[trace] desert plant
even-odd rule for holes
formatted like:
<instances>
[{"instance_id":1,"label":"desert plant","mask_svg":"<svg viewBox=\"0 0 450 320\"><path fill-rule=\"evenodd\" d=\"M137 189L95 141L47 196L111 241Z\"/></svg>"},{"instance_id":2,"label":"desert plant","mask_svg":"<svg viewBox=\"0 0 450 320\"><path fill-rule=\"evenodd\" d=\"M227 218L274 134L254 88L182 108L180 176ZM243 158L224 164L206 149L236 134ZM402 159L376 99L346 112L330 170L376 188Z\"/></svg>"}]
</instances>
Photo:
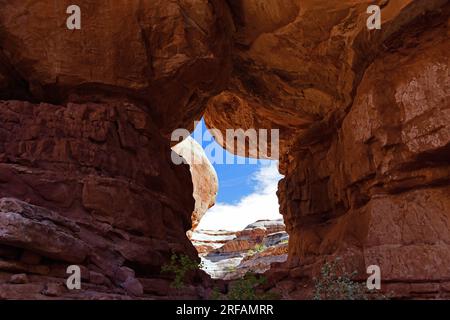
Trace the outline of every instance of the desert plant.
<instances>
[{"instance_id":1,"label":"desert plant","mask_svg":"<svg viewBox=\"0 0 450 320\"><path fill-rule=\"evenodd\" d=\"M173 281L170 285L174 288L179 289L183 288L185 284L186 276L189 272L197 270L202 268L202 264L195 261L186 255L182 254L178 255L173 253L171 257L170 263L163 265L161 269L161 273L170 273L175 276Z\"/></svg>"},{"instance_id":2,"label":"desert plant","mask_svg":"<svg viewBox=\"0 0 450 320\"><path fill-rule=\"evenodd\" d=\"M350 273L346 272L345 267L340 265L341 258L337 257L334 261L326 262L321 269L320 276L314 279L315 284L314 299L317 300L358 300L381 299L387 299L387 297L377 293L371 293L367 288L365 283L358 282L353 280L358 274L356 271Z\"/></svg>"},{"instance_id":3,"label":"desert plant","mask_svg":"<svg viewBox=\"0 0 450 320\"><path fill-rule=\"evenodd\" d=\"M256 244L254 248L249 250L247 253L247 256L252 256L258 253L265 251L267 248L264 244L260 243L261 244Z\"/></svg>"},{"instance_id":4,"label":"desert plant","mask_svg":"<svg viewBox=\"0 0 450 320\"><path fill-rule=\"evenodd\" d=\"M258 253L265 251L267 248L264 244L260 243L261 244L256 244L254 248L254 250Z\"/></svg>"}]
</instances>

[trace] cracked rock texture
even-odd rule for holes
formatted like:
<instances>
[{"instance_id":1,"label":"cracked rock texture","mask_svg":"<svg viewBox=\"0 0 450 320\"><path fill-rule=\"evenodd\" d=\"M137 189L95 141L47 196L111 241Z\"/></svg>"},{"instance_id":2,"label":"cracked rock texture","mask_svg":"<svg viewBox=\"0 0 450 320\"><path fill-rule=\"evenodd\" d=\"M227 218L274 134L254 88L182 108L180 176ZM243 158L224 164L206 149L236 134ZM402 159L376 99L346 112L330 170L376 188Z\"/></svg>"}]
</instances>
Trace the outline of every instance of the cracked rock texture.
<instances>
[{"instance_id":1,"label":"cracked rock texture","mask_svg":"<svg viewBox=\"0 0 450 320\"><path fill-rule=\"evenodd\" d=\"M300 135L311 141L317 140L326 133L333 131L352 103L362 76L375 57L382 53L388 40L395 41L410 28L410 24L429 10L438 9L448 1L442 0L355 1L351 0L329 1L301 1L289 0L273 1L239 0L230 1L236 27L232 77L227 89L210 100L205 119L208 126L223 131L228 128L257 129L279 129L281 137L281 150L285 152L289 149L294 137ZM378 3L382 8L382 29L378 31L369 31L366 26L368 5ZM228 146L231 152L249 153L240 150L235 146ZM434 22L427 21L428 26Z\"/></svg>"},{"instance_id":2,"label":"cracked rock texture","mask_svg":"<svg viewBox=\"0 0 450 320\"><path fill-rule=\"evenodd\" d=\"M82 29L78 31L68 30L66 26L66 8L73 3L68 0L57 1L49 0L0 0L0 99L22 98L57 103L95 101L110 101L122 96L142 104L163 133L168 134L176 127L191 128L194 120L199 117L210 94L223 86L229 73L231 16L222 0L187 0L115 1L103 2L87 0L78 1L82 14Z\"/></svg>"},{"instance_id":3,"label":"cracked rock texture","mask_svg":"<svg viewBox=\"0 0 450 320\"><path fill-rule=\"evenodd\" d=\"M352 105L336 130L329 135L319 137L319 142L311 143L300 135L282 161L285 177L280 183L278 192L281 208L290 238L288 271L281 278L293 278L295 283L306 276L317 274L323 261L338 256L342 257L348 270L357 270L363 279L368 265L379 265L382 272L382 289L400 298L449 298L450 231L450 96L448 24L436 15L431 20L421 20L393 42L367 69L355 93ZM291 286L290 297L308 297L303 286ZM426 30L427 23L437 23L435 27Z\"/></svg>"},{"instance_id":4,"label":"cracked rock texture","mask_svg":"<svg viewBox=\"0 0 450 320\"><path fill-rule=\"evenodd\" d=\"M311 278L317 274L324 260L341 256L350 269L357 270L363 279L367 265L378 264L382 271L383 288L398 297L442 298L450 296L448 289L450 257L449 236L450 154L449 17L448 1L375 1L382 9L382 30L369 31L366 27L368 1L279 1L273 4L242 0L231 5L236 27L232 77L227 89L210 100L205 117L208 126L223 131L228 128L280 129L281 173L286 176L279 184L280 211L284 215L287 231L290 237L288 262L267 273L276 289L282 289L284 298L311 298ZM242 151L219 140L229 151L250 155L252 150Z\"/></svg>"},{"instance_id":5,"label":"cracked rock texture","mask_svg":"<svg viewBox=\"0 0 450 320\"><path fill-rule=\"evenodd\" d=\"M37 274L45 278L31 278L28 287L47 283L63 285L67 266L74 264L82 266L85 271L87 291L78 292L58 291L55 297L84 298L101 298L103 294L113 292L125 298L131 296L146 297L145 280L161 279L160 267L169 260L172 252L184 253L197 260L196 252L186 236L186 231L191 229L191 214L194 208L193 189L188 165L174 165L171 161L171 151L167 141L160 136L158 130L146 114L132 104L71 104L60 106L14 101L0 102L0 194L0 278L5 278L17 273ZM10 283L3 285L0 279L0 297L45 298L46 294L32 288L27 295L8 295ZM196 281L203 281L201 273ZM169 288L169 278L165 283ZM142 285L139 278L145 279ZM192 297L198 297L194 291Z\"/></svg>"},{"instance_id":6,"label":"cracked rock texture","mask_svg":"<svg viewBox=\"0 0 450 320\"><path fill-rule=\"evenodd\" d=\"M340 255L347 266L364 276L367 265L378 264L382 271L382 287L400 298L450 298L450 141L449 26L450 6L447 0L277 0L231 0L77 1L82 10L82 30L70 31L65 27L69 0L0 0L0 298L56 299L207 298L213 285L202 271L191 275L183 292L170 289L171 275L161 275L160 270L174 252L199 258L186 233L211 203L213 190L196 189L196 168L172 163L170 135L175 128L193 129L193 123L204 115L207 126L219 129L280 129L280 171L285 177L279 184L278 196L289 239L288 260L269 269L266 290L278 290L284 298L311 298L312 280L324 261ZM65 284L67 265L78 264L82 268L83 291L67 291ZM366 26L368 4L378 4L382 9L382 29L369 31ZM253 150L238 150L219 141L233 153L248 154ZM201 201L197 201L195 190L199 190Z\"/></svg>"},{"instance_id":7,"label":"cracked rock texture","mask_svg":"<svg viewBox=\"0 0 450 320\"><path fill-rule=\"evenodd\" d=\"M192 285L184 291L174 292L170 287L171 276L160 274L161 266L170 260L172 253L183 253L196 260L197 254L185 233L192 228L191 215L194 210L193 185L188 165L174 165L171 160L171 142L167 139L175 128L182 127L192 129L193 123L201 117L208 99L223 88L229 77L233 23L230 11L223 1L192 0L154 1L78 1L82 15L82 30L71 31L66 28L66 8L73 3L66 1L41 0L37 1L0 0L0 155L0 197L2 205L0 216L0 298L72 298L77 299L118 298L201 298L208 286L203 273L194 274L189 281ZM83 267L83 291L69 291L65 289L66 269L70 263ZM22 272L29 276L27 283L18 284L16 280Z\"/></svg>"}]
</instances>

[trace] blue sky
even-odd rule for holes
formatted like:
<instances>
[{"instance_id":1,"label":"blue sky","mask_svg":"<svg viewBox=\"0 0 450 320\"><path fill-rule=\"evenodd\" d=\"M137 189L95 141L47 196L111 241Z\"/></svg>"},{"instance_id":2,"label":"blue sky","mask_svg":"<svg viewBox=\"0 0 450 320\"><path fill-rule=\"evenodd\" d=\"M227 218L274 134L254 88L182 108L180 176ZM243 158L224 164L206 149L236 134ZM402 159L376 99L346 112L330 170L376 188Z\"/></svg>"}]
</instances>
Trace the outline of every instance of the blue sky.
<instances>
[{"instance_id":1,"label":"blue sky","mask_svg":"<svg viewBox=\"0 0 450 320\"><path fill-rule=\"evenodd\" d=\"M250 163L246 160L247 164L220 164L212 163L217 173L219 180L219 191L217 201L222 203L233 204L237 203L243 197L250 194L254 191L255 185L252 177L261 167L263 163L268 163L271 161L258 160L257 164ZM192 136L204 148L211 143L216 144L215 142L212 142L212 138L208 131L203 118L196 128ZM229 154L228 151L224 150L224 154ZM199 138L205 136L208 138Z\"/></svg>"},{"instance_id":2,"label":"blue sky","mask_svg":"<svg viewBox=\"0 0 450 320\"><path fill-rule=\"evenodd\" d=\"M232 164L218 164L211 161L217 173L219 181L219 190L216 205L207 212L200 224L199 228L204 229L216 230L220 229L233 230L240 230L249 224L261 219L274 219L281 218L278 212L278 201L276 197L277 183L282 176L278 173L276 161L262 160L252 163L247 159L238 157L242 160L246 160L246 164L240 164L236 161ZM197 142L204 148L208 146L219 147L213 140L207 129L203 120L198 125L192 135ZM220 147L226 155L233 156Z\"/></svg>"}]
</instances>

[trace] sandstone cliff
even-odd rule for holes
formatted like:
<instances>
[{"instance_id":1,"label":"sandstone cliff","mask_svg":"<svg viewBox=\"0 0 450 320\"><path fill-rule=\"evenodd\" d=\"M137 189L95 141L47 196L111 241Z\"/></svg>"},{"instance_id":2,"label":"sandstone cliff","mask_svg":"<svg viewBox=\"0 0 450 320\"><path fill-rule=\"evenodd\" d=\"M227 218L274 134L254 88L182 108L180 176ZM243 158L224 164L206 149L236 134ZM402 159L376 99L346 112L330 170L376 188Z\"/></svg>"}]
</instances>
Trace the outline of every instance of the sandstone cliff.
<instances>
[{"instance_id":1,"label":"sandstone cliff","mask_svg":"<svg viewBox=\"0 0 450 320\"><path fill-rule=\"evenodd\" d=\"M171 142L166 139L174 128L182 127L191 128L194 121L200 119L208 98L221 90L228 78L230 57L232 24L230 12L222 1L155 1L107 2L77 1L83 12L82 30L72 31L66 28L66 10L70 1L30 1L0 0L0 100L0 150L0 196L2 207L0 214L0 298L117 298L167 296L176 294L169 287L170 278L165 278L159 271L174 253L183 253L196 260L198 255L185 233L192 228L191 216L194 211L193 185L188 165L174 165L171 160ZM65 286L66 268L73 263L83 269L82 290L69 291ZM192 281L204 291L203 274L199 273ZM185 294L192 298L200 298L199 293L194 288Z\"/></svg>"},{"instance_id":2,"label":"sandstone cliff","mask_svg":"<svg viewBox=\"0 0 450 320\"><path fill-rule=\"evenodd\" d=\"M344 263L364 276L367 265L378 264L382 271L383 287L399 298L450 298L450 126L449 27L450 5L446 0L384 0L374 1L250 0L110 1L106 3L78 0L83 12L83 29L74 32L65 26L68 1L0 0L0 298L176 298L168 284L171 278L159 273L174 251L199 259L185 232L192 228L192 214L195 210L194 187L189 166L172 164L170 133L181 126L192 130L193 123L204 115L207 125L223 131L228 128L281 129L280 171L285 177L279 184L278 196L289 239L288 261L268 271L268 289L281 289L285 298L310 298L311 280L324 261L342 255ZM193 284L177 297L205 298L212 284L200 271L188 280ZM83 291L68 291L64 285L66 268L73 263L83 268ZM367 6L374 3L382 8L382 30L367 30ZM226 145L233 152L241 152Z\"/></svg>"},{"instance_id":3,"label":"sandstone cliff","mask_svg":"<svg viewBox=\"0 0 450 320\"><path fill-rule=\"evenodd\" d=\"M274 285L285 286L292 298L309 298L310 279L317 274L324 261L340 255L351 270L357 270L363 279L367 266L374 264L381 267L384 290L393 291L395 297L449 298L449 293L450 177L450 128L449 123L450 89L449 64L449 5L447 1L377 1L382 8L382 29L370 32L365 25L368 1L283 1L270 7L258 4L254 1L239 1L240 5L232 6L237 28L232 77L227 89L210 101L205 117L208 126L223 130L227 128L280 128L282 157L279 169L285 177L279 184L280 211L284 215L287 231L290 235L288 263L269 273Z\"/></svg>"}]
</instances>

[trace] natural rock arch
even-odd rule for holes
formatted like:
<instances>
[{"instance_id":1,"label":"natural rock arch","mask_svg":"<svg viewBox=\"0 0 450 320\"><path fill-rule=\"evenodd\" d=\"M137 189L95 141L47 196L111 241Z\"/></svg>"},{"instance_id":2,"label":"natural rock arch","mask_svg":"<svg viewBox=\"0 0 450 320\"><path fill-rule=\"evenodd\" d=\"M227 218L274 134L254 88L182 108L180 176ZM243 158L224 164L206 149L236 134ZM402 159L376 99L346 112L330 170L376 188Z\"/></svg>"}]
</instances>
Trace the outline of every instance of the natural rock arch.
<instances>
[{"instance_id":1,"label":"natural rock arch","mask_svg":"<svg viewBox=\"0 0 450 320\"><path fill-rule=\"evenodd\" d=\"M275 286L287 285L290 297L308 297L303 280L315 273L324 259L338 254L360 271L369 263L380 264L385 281L402 297L448 297L450 256L449 151L448 2L444 0L415 0L381 1L383 19L382 30L368 31L365 26L367 1L281 1L274 12L252 0L239 0L229 7L225 1L150 1L97 3L79 0L84 18L81 31L70 31L64 28L68 2L40 1L0 0L0 157L0 226L4 231L0 237L0 272L5 274L24 273L35 276L21 292L13 284L0 280L0 298L46 298L46 293L75 299L107 296L115 299L128 295L165 298L170 292L167 279L160 275L160 269L174 251L197 257L185 234L192 226L191 215L194 209L193 188L188 166L176 166L170 161L171 145L167 138L176 127L189 128L204 114L208 126L223 130L227 128L281 129L282 157L279 168L285 176L279 187L280 204L291 239L288 265L279 266L269 276ZM83 278L92 288L82 293L69 292L52 279L65 279L65 267L72 262L82 266ZM204 299L210 282L200 273L190 281L197 286L185 294Z\"/></svg>"}]
</instances>

